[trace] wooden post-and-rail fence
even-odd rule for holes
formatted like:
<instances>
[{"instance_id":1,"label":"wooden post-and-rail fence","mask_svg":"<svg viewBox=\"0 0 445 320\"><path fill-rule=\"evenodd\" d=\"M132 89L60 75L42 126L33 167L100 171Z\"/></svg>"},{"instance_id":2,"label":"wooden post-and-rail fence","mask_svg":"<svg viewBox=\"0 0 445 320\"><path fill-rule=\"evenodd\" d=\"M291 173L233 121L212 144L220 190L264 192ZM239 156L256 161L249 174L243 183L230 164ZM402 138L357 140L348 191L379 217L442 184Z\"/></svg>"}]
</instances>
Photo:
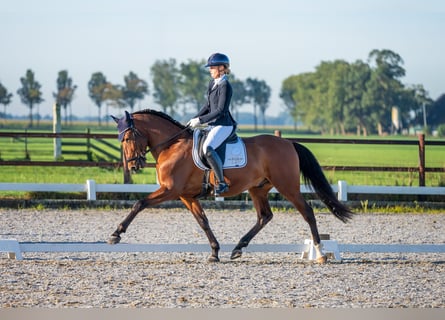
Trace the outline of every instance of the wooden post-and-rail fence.
<instances>
[{"instance_id":1,"label":"wooden post-and-rail fence","mask_svg":"<svg viewBox=\"0 0 445 320\"><path fill-rule=\"evenodd\" d=\"M26 132L0 132L0 138L11 138L24 142L24 160L2 160L0 156L0 166L56 166L79 167L118 167L122 166L122 153L119 147L106 140L110 139L117 140L116 134L92 133L88 129L86 133L44 133ZM418 140L395 140L365 139L311 138L288 138L288 140L303 143L323 143L346 144L369 144L402 145L412 145L418 147L418 157L419 161L417 167L345 166L323 166L323 170L356 171L401 171L418 172L419 178L419 186L425 186L425 172L445 172L445 168L441 167L426 167L425 161L426 145L432 145L445 146L445 141L425 141L425 134L418 134ZM84 155L87 160L39 161L31 161L28 148L28 139L35 138L70 139L83 139L85 142L62 142L62 154L73 154ZM131 177L124 167L124 183L131 183ZM84 147L84 150L68 150L69 147ZM148 163L146 167L155 167L155 163ZM276 130L275 135L281 136L281 132ZM99 160L93 161L93 153ZM113 152L104 150L105 147Z\"/></svg>"}]
</instances>

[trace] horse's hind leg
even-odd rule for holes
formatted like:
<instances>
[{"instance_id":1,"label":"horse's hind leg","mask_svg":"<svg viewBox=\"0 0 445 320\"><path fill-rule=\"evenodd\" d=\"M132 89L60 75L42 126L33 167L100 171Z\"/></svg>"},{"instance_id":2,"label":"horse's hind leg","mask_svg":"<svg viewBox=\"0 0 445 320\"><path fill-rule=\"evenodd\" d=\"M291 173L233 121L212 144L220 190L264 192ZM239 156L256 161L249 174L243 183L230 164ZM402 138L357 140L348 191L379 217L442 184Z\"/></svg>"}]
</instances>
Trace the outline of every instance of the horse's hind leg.
<instances>
[{"instance_id":1,"label":"horse's hind leg","mask_svg":"<svg viewBox=\"0 0 445 320\"><path fill-rule=\"evenodd\" d=\"M289 192L291 190L279 190L281 194L287 198L297 209L300 212L304 219L309 225L311 232L314 245L316 252L317 259L315 260L319 263L325 263L327 259L326 255L323 252L317 225L315 216L313 210L309 204L305 200L300 192L295 193Z\"/></svg>"},{"instance_id":2,"label":"horse's hind leg","mask_svg":"<svg viewBox=\"0 0 445 320\"><path fill-rule=\"evenodd\" d=\"M233 250L231 255L231 259L235 259L241 257L242 253L242 248L247 247L249 243L262 228L272 219L273 215L267 198L270 188L268 185L267 187L263 186L264 187L256 187L249 189L249 193L252 199L255 208L257 213L257 221L255 225L241 238L239 242Z\"/></svg>"}]
</instances>

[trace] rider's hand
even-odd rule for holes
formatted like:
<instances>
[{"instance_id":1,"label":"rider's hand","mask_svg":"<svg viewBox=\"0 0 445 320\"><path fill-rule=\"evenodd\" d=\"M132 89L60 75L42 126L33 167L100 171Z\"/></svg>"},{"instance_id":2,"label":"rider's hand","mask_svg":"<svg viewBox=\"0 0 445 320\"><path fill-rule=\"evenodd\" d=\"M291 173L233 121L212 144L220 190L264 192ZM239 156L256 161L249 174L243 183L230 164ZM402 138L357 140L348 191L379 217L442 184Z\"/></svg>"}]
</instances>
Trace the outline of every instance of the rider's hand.
<instances>
[{"instance_id":1,"label":"rider's hand","mask_svg":"<svg viewBox=\"0 0 445 320\"><path fill-rule=\"evenodd\" d=\"M192 118L187 124L189 126L193 128L197 127L201 124L199 119L197 116L196 118Z\"/></svg>"}]
</instances>

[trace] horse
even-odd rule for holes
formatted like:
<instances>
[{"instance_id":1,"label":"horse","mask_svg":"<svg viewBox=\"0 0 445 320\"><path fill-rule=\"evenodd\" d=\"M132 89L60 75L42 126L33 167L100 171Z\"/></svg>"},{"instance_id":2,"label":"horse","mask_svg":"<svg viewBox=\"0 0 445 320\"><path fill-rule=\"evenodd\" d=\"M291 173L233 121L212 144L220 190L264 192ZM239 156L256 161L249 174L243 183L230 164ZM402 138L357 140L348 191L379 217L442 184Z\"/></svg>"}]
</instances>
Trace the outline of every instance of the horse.
<instances>
[{"instance_id":1,"label":"horse","mask_svg":"<svg viewBox=\"0 0 445 320\"><path fill-rule=\"evenodd\" d=\"M242 257L242 251L256 235L274 216L268 200L268 193L273 187L295 207L309 225L316 254L316 262L324 263L328 260L323 250L313 210L300 193L300 173L305 183L311 187L333 215L345 223L352 218L352 211L337 199L317 160L311 151L303 145L277 136L264 134L242 139L245 145L248 161L244 168L224 169L224 176L230 190L220 196L228 197L237 195L247 190L257 214L256 223L239 241L231 253L230 259L236 259ZM202 190L204 171L196 166L192 158L193 136L193 129L182 124L163 112L148 109L130 113L126 112L123 118L112 117L118 125L118 136L121 143L124 168L132 172L144 167L147 153L151 152L155 160L159 188L134 204L130 212L111 235L107 242L112 245L121 241L121 234L126 232L128 227L133 220L143 209L157 205L163 202L180 199L185 206L192 214L208 238L211 250L208 262L218 262L220 246L210 226L209 221L199 201ZM210 184L215 184L215 177L210 174Z\"/></svg>"}]
</instances>

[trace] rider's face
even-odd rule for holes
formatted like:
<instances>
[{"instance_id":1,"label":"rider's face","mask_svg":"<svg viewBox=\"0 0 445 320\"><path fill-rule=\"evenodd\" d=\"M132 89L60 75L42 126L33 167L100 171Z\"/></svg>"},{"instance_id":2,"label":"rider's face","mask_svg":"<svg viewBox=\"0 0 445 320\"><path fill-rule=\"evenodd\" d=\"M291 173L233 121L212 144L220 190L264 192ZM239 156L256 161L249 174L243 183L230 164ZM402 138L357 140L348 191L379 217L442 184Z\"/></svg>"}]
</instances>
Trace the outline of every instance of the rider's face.
<instances>
[{"instance_id":1,"label":"rider's face","mask_svg":"<svg viewBox=\"0 0 445 320\"><path fill-rule=\"evenodd\" d=\"M218 78L223 74L224 66L210 66L209 69L210 74L213 79L217 79Z\"/></svg>"}]
</instances>

